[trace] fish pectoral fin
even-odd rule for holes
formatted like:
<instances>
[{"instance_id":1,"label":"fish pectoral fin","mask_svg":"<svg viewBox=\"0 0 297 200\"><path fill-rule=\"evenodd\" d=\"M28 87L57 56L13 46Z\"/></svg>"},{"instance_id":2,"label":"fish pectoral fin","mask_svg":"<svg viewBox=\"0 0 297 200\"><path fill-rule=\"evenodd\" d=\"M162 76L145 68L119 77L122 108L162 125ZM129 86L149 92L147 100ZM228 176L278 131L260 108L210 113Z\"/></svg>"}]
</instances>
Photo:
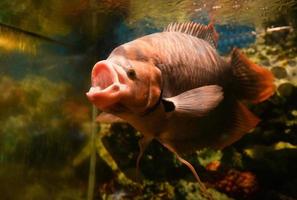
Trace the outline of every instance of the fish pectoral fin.
<instances>
[{"instance_id":1,"label":"fish pectoral fin","mask_svg":"<svg viewBox=\"0 0 297 200\"><path fill-rule=\"evenodd\" d=\"M180 113L187 114L200 117L205 115L216 107L217 107L220 102L221 102L223 98L223 94L222 87L221 87L217 85L207 85L209 86L204 86L190 90L173 97L164 99L163 102L163 106L164 104L165 111L173 111Z\"/></svg>"},{"instance_id":2,"label":"fish pectoral fin","mask_svg":"<svg viewBox=\"0 0 297 200\"><path fill-rule=\"evenodd\" d=\"M116 116L109 113L103 112L101 113L96 117L96 121L102 123L127 123L126 121Z\"/></svg>"}]
</instances>

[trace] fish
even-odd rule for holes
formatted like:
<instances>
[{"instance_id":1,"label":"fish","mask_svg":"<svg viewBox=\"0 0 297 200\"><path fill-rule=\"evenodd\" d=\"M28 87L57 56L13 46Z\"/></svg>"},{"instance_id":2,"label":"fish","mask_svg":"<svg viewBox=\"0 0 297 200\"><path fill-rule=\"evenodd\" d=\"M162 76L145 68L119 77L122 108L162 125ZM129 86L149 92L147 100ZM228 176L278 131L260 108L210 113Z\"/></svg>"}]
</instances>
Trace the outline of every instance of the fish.
<instances>
[{"instance_id":1,"label":"fish","mask_svg":"<svg viewBox=\"0 0 297 200\"><path fill-rule=\"evenodd\" d=\"M217 149L222 149L238 140L252 129L259 123L260 119L247 108L246 103L260 103L267 99L275 93L274 78L270 71L252 62L238 49L234 49L229 57L221 57L216 49L219 36L212 23L205 25L193 22L171 23L163 31L146 35L116 47L110 54L107 59L97 62L94 66L91 73L91 87L86 94L89 101L103 112L97 117L99 122L111 123L116 122L127 122L141 132L143 137L139 141L140 152L137 158L137 169L139 169L140 160L145 150L152 140L156 140L169 150L175 154L178 159L190 169L199 183L201 183L199 176L192 165L181 156L206 147ZM200 186L205 191L206 187Z\"/></svg>"}]
</instances>

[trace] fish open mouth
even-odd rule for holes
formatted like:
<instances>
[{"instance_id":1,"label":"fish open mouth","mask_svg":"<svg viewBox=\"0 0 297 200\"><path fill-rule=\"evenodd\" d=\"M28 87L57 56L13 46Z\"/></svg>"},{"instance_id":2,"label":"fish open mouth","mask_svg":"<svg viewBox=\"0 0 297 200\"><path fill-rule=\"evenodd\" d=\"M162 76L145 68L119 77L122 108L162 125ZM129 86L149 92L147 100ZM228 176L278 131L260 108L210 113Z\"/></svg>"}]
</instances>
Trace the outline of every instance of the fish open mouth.
<instances>
[{"instance_id":1,"label":"fish open mouth","mask_svg":"<svg viewBox=\"0 0 297 200\"><path fill-rule=\"evenodd\" d=\"M86 94L89 100L93 103L99 108L104 108L113 104L118 101L119 101L120 97L120 92L123 91L126 86L125 84L119 82L119 75L115 69L114 64L106 60L105 61L101 61L95 64L93 68L91 77L92 81L92 85L90 89Z\"/></svg>"},{"instance_id":2,"label":"fish open mouth","mask_svg":"<svg viewBox=\"0 0 297 200\"><path fill-rule=\"evenodd\" d=\"M113 84L119 82L118 80L118 76L114 69L113 68L110 63L100 62L94 66L94 67L92 71L92 87L94 87L98 90L103 90L107 88Z\"/></svg>"}]
</instances>

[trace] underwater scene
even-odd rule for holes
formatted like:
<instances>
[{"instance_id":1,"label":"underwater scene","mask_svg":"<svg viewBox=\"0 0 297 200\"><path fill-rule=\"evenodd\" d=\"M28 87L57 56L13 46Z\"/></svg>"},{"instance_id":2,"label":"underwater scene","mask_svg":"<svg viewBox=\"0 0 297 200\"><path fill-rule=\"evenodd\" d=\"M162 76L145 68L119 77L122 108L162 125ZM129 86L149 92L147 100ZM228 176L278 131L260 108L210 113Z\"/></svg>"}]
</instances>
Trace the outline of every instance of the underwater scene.
<instances>
[{"instance_id":1,"label":"underwater scene","mask_svg":"<svg viewBox=\"0 0 297 200\"><path fill-rule=\"evenodd\" d=\"M75 0L71 1L51 0L0 0L0 200L198 200L297 200L297 0ZM121 65L128 62L129 67Z\"/></svg>"}]
</instances>

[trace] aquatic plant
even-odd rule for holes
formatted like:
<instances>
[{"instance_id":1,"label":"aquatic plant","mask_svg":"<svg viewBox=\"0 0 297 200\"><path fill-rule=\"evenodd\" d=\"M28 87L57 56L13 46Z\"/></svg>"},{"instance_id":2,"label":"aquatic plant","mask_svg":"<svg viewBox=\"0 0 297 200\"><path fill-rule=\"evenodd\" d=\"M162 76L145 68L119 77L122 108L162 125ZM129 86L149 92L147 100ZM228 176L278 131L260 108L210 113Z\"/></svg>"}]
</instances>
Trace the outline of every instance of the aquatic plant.
<instances>
[{"instance_id":1,"label":"aquatic plant","mask_svg":"<svg viewBox=\"0 0 297 200\"><path fill-rule=\"evenodd\" d=\"M23 192L24 199L45 199L47 195L49 199L56 199L63 198L66 194L68 190L73 192L73 188L67 188L64 183L70 180L78 181L80 177L76 175L75 169L81 165L72 165L73 160L86 143L89 132L88 124L90 124L89 109L79 98L75 98L69 85L63 82L53 82L44 77L28 75L24 79L18 80L8 76L0 76L0 83L1 94L0 107L1 112L0 117L0 176L1 184L0 188L15 187L22 188L22 185L26 185ZM4 191L1 189L1 194L8 197L4 199L18 199L18 193L13 190L8 189ZM58 186L48 187L51 181L56 182L57 179L62 183ZM50 182L42 182L36 183L33 181L39 177ZM53 196L49 195L50 189L54 189L57 193ZM63 190L64 194L60 194L59 186ZM27 185L23 183L27 181Z\"/></svg>"},{"instance_id":2,"label":"aquatic plant","mask_svg":"<svg viewBox=\"0 0 297 200\"><path fill-rule=\"evenodd\" d=\"M0 86L2 89L0 109L1 109L1 128L0 132L2 145L1 146L2 157L6 159L13 157L21 158L29 164L47 165L56 164L52 161L60 162L65 161L64 158L77 151L77 148L72 148L71 145L75 145L81 143L84 139L83 133L75 131L77 127L81 126L80 122L88 120L88 108L74 100L68 99L70 92L70 87L63 83L53 83L43 77L32 76L28 76L22 80L15 80L6 76L1 76ZM81 112L79 117L76 113L74 109ZM57 156L55 152L60 152ZM71 106L72 110L68 110ZM42 158L42 162L38 161Z\"/></svg>"}]
</instances>

